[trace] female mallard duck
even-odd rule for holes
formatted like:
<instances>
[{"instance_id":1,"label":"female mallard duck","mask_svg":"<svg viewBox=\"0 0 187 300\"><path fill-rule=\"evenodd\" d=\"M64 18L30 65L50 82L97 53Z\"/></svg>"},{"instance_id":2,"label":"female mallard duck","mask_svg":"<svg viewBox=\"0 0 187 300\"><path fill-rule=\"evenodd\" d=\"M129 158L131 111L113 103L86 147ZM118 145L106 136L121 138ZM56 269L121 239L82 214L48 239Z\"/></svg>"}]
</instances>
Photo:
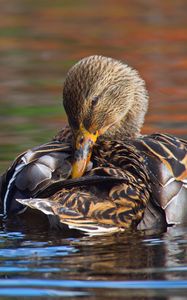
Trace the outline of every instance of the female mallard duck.
<instances>
[{"instance_id":1,"label":"female mallard duck","mask_svg":"<svg viewBox=\"0 0 187 300\"><path fill-rule=\"evenodd\" d=\"M154 134L150 136L141 136L140 132L148 104L148 97L144 82L139 76L137 72L121 62L113 59L100 56L91 56L81 60L70 69L65 80L63 94L64 106L67 113L70 128L61 131L52 142L28 151L18 157L11 167L2 177L1 197L4 216L24 210L28 206L40 210L64 224L77 229L97 234L107 232L122 231L130 227L136 226L140 229L147 229L185 222L187 213L187 142L164 134Z\"/></svg>"}]
</instances>

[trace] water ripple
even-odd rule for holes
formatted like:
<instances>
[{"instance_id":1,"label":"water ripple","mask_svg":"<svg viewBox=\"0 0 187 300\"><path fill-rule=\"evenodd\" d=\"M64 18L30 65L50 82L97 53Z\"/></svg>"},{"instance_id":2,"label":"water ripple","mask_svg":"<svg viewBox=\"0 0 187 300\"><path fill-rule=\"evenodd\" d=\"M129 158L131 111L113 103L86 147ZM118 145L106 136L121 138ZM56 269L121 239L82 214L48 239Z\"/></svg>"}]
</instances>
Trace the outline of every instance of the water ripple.
<instances>
[{"instance_id":1,"label":"water ripple","mask_svg":"<svg viewBox=\"0 0 187 300\"><path fill-rule=\"evenodd\" d=\"M68 246L58 246L54 247L46 247L40 248L35 247L29 248L5 249L0 249L0 255L1 257L12 258L23 257L27 257L31 256L33 257L37 256L41 257L66 256L71 253L73 253L77 251L74 247Z\"/></svg>"},{"instance_id":2,"label":"water ripple","mask_svg":"<svg viewBox=\"0 0 187 300\"><path fill-rule=\"evenodd\" d=\"M20 280L14 279L1 279L0 283L0 287L23 287L27 286L32 287L45 287L52 288L50 287L67 288L88 288L101 289L105 288L110 289L163 289L182 289L187 291L187 280L166 280L168 281L160 280L149 280L143 281L145 280L129 281L106 281L76 280L47 280L33 279L35 280L25 279Z\"/></svg>"}]
</instances>

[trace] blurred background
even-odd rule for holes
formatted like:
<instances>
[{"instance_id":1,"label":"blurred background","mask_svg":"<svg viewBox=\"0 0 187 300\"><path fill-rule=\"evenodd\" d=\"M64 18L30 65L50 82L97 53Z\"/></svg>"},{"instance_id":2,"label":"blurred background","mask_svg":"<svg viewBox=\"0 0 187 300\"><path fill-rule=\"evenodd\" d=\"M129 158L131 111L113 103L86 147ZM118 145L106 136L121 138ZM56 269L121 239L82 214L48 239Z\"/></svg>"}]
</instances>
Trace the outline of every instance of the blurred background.
<instances>
[{"instance_id":1,"label":"blurred background","mask_svg":"<svg viewBox=\"0 0 187 300\"><path fill-rule=\"evenodd\" d=\"M144 133L159 132L167 132L187 139L187 4L187 0L114 0L81 0L77 1L69 0L10 0L6 1L0 0L0 123L0 173L4 170L15 156L26 149L47 141L63 126L66 120L62 104L62 86L67 70L82 57L94 54L99 54L120 59L137 69L146 81L150 96L150 105L143 131Z\"/></svg>"}]
</instances>

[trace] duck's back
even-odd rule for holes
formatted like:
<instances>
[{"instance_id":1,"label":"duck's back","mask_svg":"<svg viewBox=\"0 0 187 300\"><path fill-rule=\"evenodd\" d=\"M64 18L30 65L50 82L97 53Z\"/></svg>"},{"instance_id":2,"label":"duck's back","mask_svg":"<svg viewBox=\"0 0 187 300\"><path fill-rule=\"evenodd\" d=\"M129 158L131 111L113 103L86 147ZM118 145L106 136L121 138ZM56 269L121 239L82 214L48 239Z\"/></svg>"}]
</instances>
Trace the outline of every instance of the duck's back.
<instances>
[{"instance_id":1,"label":"duck's back","mask_svg":"<svg viewBox=\"0 0 187 300\"><path fill-rule=\"evenodd\" d=\"M187 183L187 142L178 138L164 134L154 134L152 135L143 137L133 141L133 145L141 152L144 159L144 163L149 173L152 192L151 203L150 203L163 210L165 214L167 224L175 224L187 222ZM150 212L144 214L144 221L140 224L140 228L146 227L146 220Z\"/></svg>"}]
</instances>

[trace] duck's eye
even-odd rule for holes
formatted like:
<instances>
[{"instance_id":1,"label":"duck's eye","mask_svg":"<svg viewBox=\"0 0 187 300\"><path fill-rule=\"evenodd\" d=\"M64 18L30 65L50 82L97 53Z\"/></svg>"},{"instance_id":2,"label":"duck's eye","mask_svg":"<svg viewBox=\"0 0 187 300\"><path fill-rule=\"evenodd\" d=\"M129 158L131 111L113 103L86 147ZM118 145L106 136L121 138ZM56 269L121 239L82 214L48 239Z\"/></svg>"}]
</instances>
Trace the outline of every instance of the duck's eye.
<instances>
[{"instance_id":1,"label":"duck's eye","mask_svg":"<svg viewBox=\"0 0 187 300\"><path fill-rule=\"evenodd\" d=\"M95 106L97 103L99 99L99 96L94 96L92 99L92 106Z\"/></svg>"}]
</instances>

